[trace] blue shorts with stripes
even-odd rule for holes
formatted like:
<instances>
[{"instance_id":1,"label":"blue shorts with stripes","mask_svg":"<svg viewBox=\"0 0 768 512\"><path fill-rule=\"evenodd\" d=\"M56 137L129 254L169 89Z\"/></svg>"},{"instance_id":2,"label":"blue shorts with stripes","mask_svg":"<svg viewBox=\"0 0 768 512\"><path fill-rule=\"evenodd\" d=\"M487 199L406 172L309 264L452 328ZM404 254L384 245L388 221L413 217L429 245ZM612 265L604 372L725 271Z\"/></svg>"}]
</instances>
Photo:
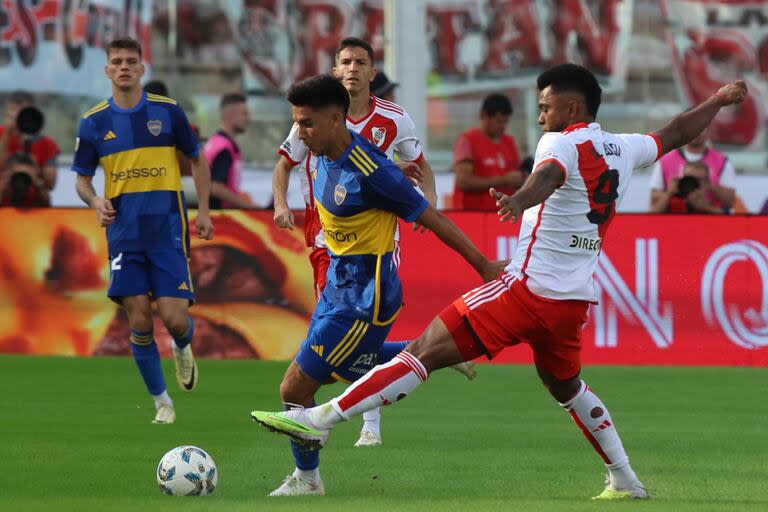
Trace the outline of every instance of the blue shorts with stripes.
<instances>
[{"instance_id":1,"label":"blue shorts with stripes","mask_svg":"<svg viewBox=\"0 0 768 512\"><path fill-rule=\"evenodd\" d=\"M309 327L307 337L302 344L295 358L296 364L308 375L322 382L332 378L344 382L353 382L364 375L377 364L378 353L393 324L379 326L355 316L353 312L334 307L321 298L313 316Z\"/></svg>"},{"instance_id":2,"label":"blue shorts with stripes","mask_svg":"<svg viewBox=\"0 0 768 512\"><path fill-rule=\"evenodd\" d=\"M194 302L194 296L188 262L186 255L182 249L171 249L167 250L149 250L138 252L122 252L110 255L110 283L107 295L113 300L119 303L122 297L140 295L149 295L154 298L163 297L171 297L184 298Z\"/></svg>"}]
</instances>

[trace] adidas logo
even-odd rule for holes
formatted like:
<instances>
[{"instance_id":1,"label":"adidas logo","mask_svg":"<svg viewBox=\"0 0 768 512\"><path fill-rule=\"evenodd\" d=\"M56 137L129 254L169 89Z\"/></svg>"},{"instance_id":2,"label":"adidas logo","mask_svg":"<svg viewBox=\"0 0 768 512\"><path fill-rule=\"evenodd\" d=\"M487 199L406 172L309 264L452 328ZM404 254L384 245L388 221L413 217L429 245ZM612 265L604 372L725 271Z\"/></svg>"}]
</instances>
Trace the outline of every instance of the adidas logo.
<instances>
[{"instance_id":1,"label":"adidas logo","mask_svg":"<svg viewBox=\"0 0 768 512\"><path fill-rule=\"evenodd\" d=\"M117 138L114 132L110 130L109 130L105 136L104 135L104 140L112 140Z\"/></svg>"},{"instance_id":2,"label":"adidas logo","mask_svg":"<svg viewBox=\"0 0 768 512\"><path fill-rule=\"evenodd\" d=\"M312 344L310 348L315 352L321 357L323 356L323 354L324 346L313 345Z\"/></svg>"},{"instance_id":3,"label":"adidas logo","mask_svg":"<svg viewBox=\"0 0 768 512\"><path fill-rule=\"evenodd\" d=\"M187 282L182 282L178 287L179 291L180 290L188 291L189 289L189 288L186 283Z\"/></svg>"},{"instance_id":4,"label":"adidas logo","mask_svg":"<svg viewBox=\"0 0 768 512\"><path fill-rule=\"evenodd\" d=\"M603 430L612 426L612 423L608 420L606 419L596 428L592 430L593 433L598 432L601 430Z\"/></svg>"}]
</instances>

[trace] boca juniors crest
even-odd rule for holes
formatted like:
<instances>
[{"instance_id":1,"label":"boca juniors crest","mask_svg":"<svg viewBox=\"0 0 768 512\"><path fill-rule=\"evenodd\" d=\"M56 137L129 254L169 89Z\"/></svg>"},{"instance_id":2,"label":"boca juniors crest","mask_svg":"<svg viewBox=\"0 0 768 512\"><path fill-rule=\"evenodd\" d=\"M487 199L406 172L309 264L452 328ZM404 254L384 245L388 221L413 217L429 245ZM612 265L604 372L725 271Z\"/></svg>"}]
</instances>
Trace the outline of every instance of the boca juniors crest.
<instances>
[{"instance_id":1,"label":"boca juniors crest","mask_svg":"<svg viewBox=\"0 0 768 512\"><path fill-rule=\"evenodd\" d=\"M341 185L337 184L334 190L334 200L337 205L341 205L346 197L347 191L345 187Z\"/></svg>"},{"instance_id":2,"label":"boca juniors crest","mask_svg":"<svg viewBox=\"0 0 768 512\"><path fill-rule=\"evenodd\" d=\"M152 135L157 136L161 133L162 129L162 122L159 120L151 120L147 122L147 127L149 131Z\"/></svg>"}]
</instances>

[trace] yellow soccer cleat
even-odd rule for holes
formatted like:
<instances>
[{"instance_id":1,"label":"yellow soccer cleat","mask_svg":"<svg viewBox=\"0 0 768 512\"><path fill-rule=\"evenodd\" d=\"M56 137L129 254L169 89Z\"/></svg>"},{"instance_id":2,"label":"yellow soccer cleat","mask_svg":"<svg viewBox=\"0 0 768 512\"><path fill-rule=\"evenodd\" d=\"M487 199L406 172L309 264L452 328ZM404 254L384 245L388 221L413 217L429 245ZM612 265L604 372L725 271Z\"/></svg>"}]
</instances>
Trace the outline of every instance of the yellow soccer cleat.
<instances>
[{"instance_id":1,"label":"yellow soccer cleat","mask_svg":"<svg viewBox=\"0 0 768 512\"><path fill-rule=\"evenodd\" d=\"M649 499L650 497L647 491L642 484L638 483L628 490L617 490L608 485L605 488L600 494L592 498L592 500L619 500L642 499Z\"/></svg>"}]
</instances>

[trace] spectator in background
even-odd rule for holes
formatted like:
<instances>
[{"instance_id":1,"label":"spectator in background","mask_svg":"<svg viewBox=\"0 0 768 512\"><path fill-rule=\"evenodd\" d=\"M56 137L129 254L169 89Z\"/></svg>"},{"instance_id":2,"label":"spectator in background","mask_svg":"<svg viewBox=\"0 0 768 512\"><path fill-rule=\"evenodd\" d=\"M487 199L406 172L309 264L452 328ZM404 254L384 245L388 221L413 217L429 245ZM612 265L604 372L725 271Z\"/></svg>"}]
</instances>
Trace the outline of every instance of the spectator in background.
<instances>
[{"instance_id":1,"label":"spectator in background","mask_svg":"<svg viewBox=\"0 0 768 512\"><path fill-rule=\"evenodd\" d=\"M736 198L734 186L735 178L735 169L727 156L708 145L708 130L704 130L700 135L687 145L667 154L652 166L650 186L651 190L651 212L666 212L671 198L678 194L679 190L677 183L684 174L684 168L687 163L701 161L706 165L708 172L708 179L701 181L702 192L708 202L718 208L720 213L727 213L733 205Z\"/></svg>"},{"instance_id":2,"label":"spectator in background","mask_svg":"<svg viewBox=\"0 0 768 512\"><path fill-rule=\"evenodd\" d=\"M0 206L31 207L45 207L50 206L50 196L41 170L31 155L24 153L17 153L7 161L0 178Z\"/></svg>"},{"instance_id":3,"label":"spectator in background","mask_svg":"<svg viewBox=\"0 0 768 512\"><path fill-rule=\"evenodd\" d=\"M57 158L60 153L60 149L56 142L51 138L42 134L44 119L42 112L34 106L34 97L28 92L21 90L10 93L6 109L4 125L0 126L0 162L5 162L11 157L19 153L29 154L40 169L42 174L44 191L49 192L55 187L57 175Z\"/></svg>"},{"instance_id":4,"label":"spectator in background","mask_svg":"<svg viewBox=\"0 0 768 512\"><path fill-rule=\"evenodd\" d=\"M210 209L233 208L258 208L247 196L242 194L240 189L243 163L240 150L234 139L238 135L245 133L250 122L245 95L238 93L224 94L220 101L220 119L219 130L209 138L204 148L204 153L210 165L212 183L210 205Z\"/></svg>"},{"instance_id":5,"label":"spectator in background","mask_svg":"<svg viewBox=\"0 0 768 512\"><path fill-rule=\"evenodd\" d=\"M390 82L386 74L379 70L371 82L370 87L371 92L376 96L387 101L394 102L394 90L399 84L394 82Z\"/></svg>"},{"instance_id":6,"label":"spectator in background","mask_svg":"<svg viewBox=\"0 0 768 512\"><path fill-rule=\"evenodd\" d=\"M723 210L714 204L709 198L705 191L712 189L709 180L709 168L702 160L685 163L682 170L682 177L671 180L670 185L665 193L652 207L652 213L689 213L722 214Z\"/></svg>"},{"instance_id":7,"label":"spectator in background","mask_svg":"<svg viewBox=\"0 0 768 512\"><path fill-rule=\"evenodd\" d=\"M498 211L496 200L490 196L488 190L492 187L508 196L512 194L524 183L524 176L520 169L520 160L514 138L505 132L513 111L512 104L507 96L500 94L491 94L485 98L481 106L479 126L462 133L455 143L453 159L453 169L455 176L453 203L455 209Z\"/></svg>"},{"instance_id":8,"label":"spectator in background","mask_svg":"<svg viewBox=\"0 0 768 512\"><path fill-rule=\"evenodd\" d=\"M157 80L148 81L143 87L143 90L148 93L162 96L169 97L169 90L167 86L163 81Z\"/></svg>"}]
</instances>

